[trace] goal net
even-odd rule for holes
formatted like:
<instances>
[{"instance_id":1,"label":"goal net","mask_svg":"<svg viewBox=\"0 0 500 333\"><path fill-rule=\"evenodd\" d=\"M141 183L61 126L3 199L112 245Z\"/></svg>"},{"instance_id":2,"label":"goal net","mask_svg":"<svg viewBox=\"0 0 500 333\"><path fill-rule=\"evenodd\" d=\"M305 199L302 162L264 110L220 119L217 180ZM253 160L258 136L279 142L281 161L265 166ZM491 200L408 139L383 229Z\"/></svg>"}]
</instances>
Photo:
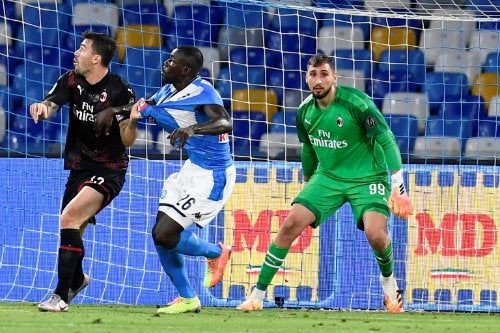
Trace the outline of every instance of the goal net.
<instances>
[{"instance_id":1,"label":"goal net","mask_svg":"<svg viewBox=\"0 0 500 333\"><path fill-rule=\"evenodd\" d=\"M355 86L373 98L395 135L403 157L406 183L415 209L409 220L389 218L389 229L394 245L395 273L408 310L499 312L500 280L498 230L500 198L498 194L499 170L495 162L500 149L497 118L499 112L500 2L495 0L391 0L180 1L118 0L87 1L65 0L4 0L0 6L0 169L4 178L0 186L2 219L0 226L0 301L38 301L49 296L57 282L57 252L59 241L59 209L67 175L63 169L62 156L70 111L67 105L47 120L35 125L28 113L29 104L42 100L61 74L73 68L73 56L86 29L108 33L117 40L118 50L110 69L127 79L138 97L149 97L161 87L161 66L175 47L183 44L196 45L204 53L205 65L200 75L214 84L232 118L231 147L237 169L237 181L234 192L224 209L206 229L192 229L205 239L233 245L233 253L222 282L212 289L203 288L205 258L187 257L187 272L204 306L236 306L249 294L256 281L267 248L290 209L290 203L303 186L300 158L301 147L296 135L295 113L299 104L310 93L303 76L309 56L321 52L335 58L339 85ZM154 223L163 179L180 168L186 156L168 145L165 131L145 121L140 123L138 141L128 150L131 158L126 184L119 196L97 216L97 226L88 228L84 237L85 250L84 269L91 277L91 283L74 302L109 304L113 303L163 305L178 296L159 264L150 233ZM384 308L377 264L363 233L356 228L350 207L346 204L318 229L307 228L294 245L267 292L265 307L292 307L377 310Z\"/></svg>"}]
</instances>

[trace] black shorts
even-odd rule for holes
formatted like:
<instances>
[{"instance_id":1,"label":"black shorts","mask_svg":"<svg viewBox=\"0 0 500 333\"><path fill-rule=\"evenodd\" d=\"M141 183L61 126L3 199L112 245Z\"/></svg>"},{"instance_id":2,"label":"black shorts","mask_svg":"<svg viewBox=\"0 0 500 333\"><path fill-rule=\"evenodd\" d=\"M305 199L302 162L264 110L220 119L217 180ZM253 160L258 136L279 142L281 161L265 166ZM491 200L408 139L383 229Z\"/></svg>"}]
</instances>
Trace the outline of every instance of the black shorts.
<instances>
[{"instance_id":1,"label":"black shorts","mask_svg":"<svg viewBox=\"0 0 500 333\"><path fill-rule=\"evenodd\" d=\"M84 186L89 186L104 195L104 200L98 212L107 206L120 192L125 182L126 170L115 170L104 168L99 168L97 169L71 170L68 177L62 202L61 213L68 204L78 193ZM95 216L89 220L89 222L95 224Z\"/></svg>"}]
</instances>

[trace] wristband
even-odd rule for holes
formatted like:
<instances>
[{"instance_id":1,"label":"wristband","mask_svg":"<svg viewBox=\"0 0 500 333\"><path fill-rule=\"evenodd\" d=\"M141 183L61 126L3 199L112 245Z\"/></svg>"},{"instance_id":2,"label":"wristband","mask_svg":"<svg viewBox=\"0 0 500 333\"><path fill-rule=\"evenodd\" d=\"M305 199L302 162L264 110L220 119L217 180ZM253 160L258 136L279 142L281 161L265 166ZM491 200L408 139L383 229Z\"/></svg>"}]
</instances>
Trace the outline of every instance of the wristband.
<instances>
[{"instance_id":1,"label":"wristband","mask_svg":"<svg viewBox=\"0 0 500 333\"><path fill-rule=\"evenodd\" d=\"M406 193L406 188L405 190L404 182L403 173L401 169L395 173L391 175L391 182L392 188L398 188L399 190L399 194L402 195Z\"/></svg>"},{"instance_id":2,"label":"wristband","mask_svg":"<svg viewBox=\"0 0 500 333\"><path fill-rule=\"evenodd\" d=\"M149 104L145 101L144 101L140 103L138 107L139 108L139 112L140 112L146 108Z\"/></svg>"}]
</instances>

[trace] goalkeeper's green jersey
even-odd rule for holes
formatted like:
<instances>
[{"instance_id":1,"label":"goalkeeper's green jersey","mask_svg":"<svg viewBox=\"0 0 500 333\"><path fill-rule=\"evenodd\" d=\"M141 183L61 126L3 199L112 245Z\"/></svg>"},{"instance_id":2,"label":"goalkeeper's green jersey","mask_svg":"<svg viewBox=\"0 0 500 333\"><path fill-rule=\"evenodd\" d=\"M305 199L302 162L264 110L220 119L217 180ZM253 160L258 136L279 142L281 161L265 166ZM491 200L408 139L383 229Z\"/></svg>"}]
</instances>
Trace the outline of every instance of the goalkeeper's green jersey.
<instances>
[{"instance_id":1,"label":"goalkeeper's green jersey","mask_svg":"<svg viewBox=\"0 0 500 333\"><path fill-rule=\"evenodd\" d=\"M306 151L314 151L318 161L318 171L330 176L342 179L364 179L368 177L387 173L388 169L384 152L381 145L374 139L380 134L389 135L389 140L394 142L391 149L397 149L397 155L400 159L400 153L392 133L381 113L369 96L357 89L351 87L337 86L335 97L328 107L324 109L318 107L312 95L308 96L300 105L297 112L297 125L298 137ZM303 155L302 162L304 169L306 164L310 165L310 161L303 160L308 157Z\"/></svg>"}]
</instances>

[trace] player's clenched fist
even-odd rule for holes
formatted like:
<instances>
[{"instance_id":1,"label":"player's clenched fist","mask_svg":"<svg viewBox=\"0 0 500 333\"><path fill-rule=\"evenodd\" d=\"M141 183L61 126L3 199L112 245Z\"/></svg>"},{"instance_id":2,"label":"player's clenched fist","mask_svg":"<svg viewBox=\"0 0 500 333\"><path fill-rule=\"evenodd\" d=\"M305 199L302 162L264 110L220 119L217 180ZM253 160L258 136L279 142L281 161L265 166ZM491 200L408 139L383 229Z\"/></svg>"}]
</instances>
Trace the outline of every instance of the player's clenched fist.
<instances>
[{"instance_id":1,"label":"player's clenched fist","mask_svg":"<svg viewBox=\"0 0 500 333\"><path fill-rule=\"evenodd\" d=\"M392 212L399 218L406 218L413 213L413 209L412 204L409 198L405 188L403 179L403 175L401 170L391 175L392 189L391 194L389 200L389 207Z\"/></svg>"},{"instance_id":2,"label":"player's clenched fist","mask_svg":"<svg viewBox=\"0 0 500 333\"><path fill-rule=\"evenodd\" d=\"M39 119L47 119L48 117L48 106L42 103L34 103L30 105L30 113L36 125Z\"/></svg>"}]
</instances>

